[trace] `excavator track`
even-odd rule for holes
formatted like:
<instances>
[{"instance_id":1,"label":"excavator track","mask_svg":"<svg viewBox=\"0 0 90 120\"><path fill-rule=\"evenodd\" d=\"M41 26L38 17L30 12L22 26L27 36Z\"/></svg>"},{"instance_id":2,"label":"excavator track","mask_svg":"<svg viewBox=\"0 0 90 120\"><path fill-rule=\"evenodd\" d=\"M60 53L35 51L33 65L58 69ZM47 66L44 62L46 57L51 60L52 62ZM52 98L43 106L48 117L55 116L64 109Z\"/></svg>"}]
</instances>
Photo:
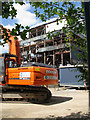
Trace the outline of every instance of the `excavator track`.
<instances>
[{"instance_id":1,"label":"excavator track","mask_svg":"<svg viewBox=\"0 0 90 120\"><path fill-rule=\"evenodd\" d=\"M49 101L51 97L51 93L50 90L45 87L41 86L24 86L26 87L20 86L5 86L7 87L3 87L2 90L2 101L30 101L32 103L44 103Z\"/></svg>"}]
</instances>

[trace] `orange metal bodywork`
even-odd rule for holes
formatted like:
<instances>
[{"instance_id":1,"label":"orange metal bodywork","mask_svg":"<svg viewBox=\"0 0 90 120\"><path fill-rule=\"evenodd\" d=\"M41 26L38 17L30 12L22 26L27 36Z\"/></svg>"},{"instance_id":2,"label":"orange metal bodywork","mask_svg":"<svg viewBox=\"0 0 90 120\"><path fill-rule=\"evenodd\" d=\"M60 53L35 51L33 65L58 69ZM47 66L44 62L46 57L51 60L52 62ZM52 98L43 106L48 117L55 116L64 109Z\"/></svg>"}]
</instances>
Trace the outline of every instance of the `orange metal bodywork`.
<instances>
[{"instance_id":1,"label":"orange metal bodywork","mask_svg":"<svg viewBox=\"0 0 90 120\"><path fill-rule=\"evenodd\" d=\"M52 68L40 67L31 66L29 67L24 67L14 68L10 68L6 69L6 76L9 76L7 77L6 78L6 84L11 85L33 85L37 86L44 85L53 85L58 83L58 74L56 69ZM20 74L22 73L27 74L26 76L21 76ZM46 71L53 71L53 73L46 73ZM48 76L50 77L46 79L45 77ZM29 77L28 73L29 74L31 75Z\"/></svg>"}]
</instances>

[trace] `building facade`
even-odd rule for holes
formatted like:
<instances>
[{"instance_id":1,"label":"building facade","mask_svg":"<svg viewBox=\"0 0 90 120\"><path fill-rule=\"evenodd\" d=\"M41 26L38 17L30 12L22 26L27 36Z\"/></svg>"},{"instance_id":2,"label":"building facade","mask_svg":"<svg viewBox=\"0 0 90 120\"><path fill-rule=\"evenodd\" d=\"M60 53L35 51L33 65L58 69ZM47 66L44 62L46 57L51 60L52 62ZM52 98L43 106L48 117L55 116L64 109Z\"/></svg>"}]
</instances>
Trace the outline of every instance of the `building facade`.
<instances>
[{"instance_id":1,"label":"building facade","mask_svg":"<svg viewBox=\"0 0 90 120\"><path fill-rule=\"evenodd\" d=\"M27 39L23 41L23 40L20 41L20 45L22 58L23 63L25 60L31 62L37 62L46 64L50 65L54 65L52 66L59 68L60 64L61 65L73 64L73 58L75 58L74 53L76 51L72 51L70 47L68 46L71 46L71 43L66 43L65 38L70 40L70 38L68 38L65 34L64 32L63 34L62 28L64 25L65 21L64 21L58 25L57 24L56 20L53 21L44 23L43 23L39 25L35 26L31 28L29 34L28 32L28 36ZM54 35L57 34L55 37L48 38L48 32L50 32L54 31ZM60 33L58 34L57 33Z\"/></svg>"}]
</instances>

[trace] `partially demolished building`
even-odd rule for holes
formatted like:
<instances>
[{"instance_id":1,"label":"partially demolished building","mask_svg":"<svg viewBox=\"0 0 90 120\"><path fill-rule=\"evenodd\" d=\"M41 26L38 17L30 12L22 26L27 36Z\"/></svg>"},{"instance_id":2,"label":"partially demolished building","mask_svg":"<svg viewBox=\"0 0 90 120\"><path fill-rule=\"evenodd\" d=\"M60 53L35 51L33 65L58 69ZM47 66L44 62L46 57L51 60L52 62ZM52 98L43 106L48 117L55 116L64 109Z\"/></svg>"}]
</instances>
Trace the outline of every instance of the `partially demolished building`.
<instances>
[{"instance_id":1,"label":"partially demolished building","mask_svg":"<svg viewBox=\"0 0 90 120\"><path fill-rule=\"evenodd\" d=\"M74 52L76 51L72 51L70 47L69 46L71 45L70 43L66 43L65 38L67 39L67 36L62 31L57 35L56 36L51 38L52 39L48 39L47 34L49 32L50 32L54 31L54 35L55 34L61 30L63 25L64 25L65 21L62 21L58 26L56 20L48 22L47 22L37 25L33 27L31 27L31 29L29 33L28 32L28 37L27 39L23 41L23 40L20 41L22 60L23 61L28 60L26 61L34 62L45 63L43 64L53 65L55 67L59 68L60 65L64 65L73 64L74 57L75 59ZM69 45L68 47L67 45L67 44ZM68 39L70 39L69 37Z\"/></svg>"}]
</instances>

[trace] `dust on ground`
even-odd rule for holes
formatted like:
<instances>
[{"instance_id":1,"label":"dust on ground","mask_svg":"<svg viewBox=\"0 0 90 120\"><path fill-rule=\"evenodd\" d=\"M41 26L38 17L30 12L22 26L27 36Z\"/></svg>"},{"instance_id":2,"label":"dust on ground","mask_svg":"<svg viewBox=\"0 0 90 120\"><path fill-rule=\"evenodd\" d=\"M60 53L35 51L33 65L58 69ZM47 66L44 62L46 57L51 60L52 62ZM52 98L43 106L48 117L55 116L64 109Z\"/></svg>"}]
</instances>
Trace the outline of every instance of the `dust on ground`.
<instances>
[{"instance_id":1,"label":"dust on ground","mask_svg":"<svg viewBox=\"0 0 90 120\"><path fill-rule=\"evenodd\" d=\"M86 120L90 120L90 117L88 111L88 100L89 102L88 90L82 90L68 89L64 90L60 88L50 88L50 89L52 93L52 97L49 103L39 104L33 104L29 102L12 102L2 103L2 120L65 120L63 119L70 120L75 119Z\"/></svg>"}]
</instances>

